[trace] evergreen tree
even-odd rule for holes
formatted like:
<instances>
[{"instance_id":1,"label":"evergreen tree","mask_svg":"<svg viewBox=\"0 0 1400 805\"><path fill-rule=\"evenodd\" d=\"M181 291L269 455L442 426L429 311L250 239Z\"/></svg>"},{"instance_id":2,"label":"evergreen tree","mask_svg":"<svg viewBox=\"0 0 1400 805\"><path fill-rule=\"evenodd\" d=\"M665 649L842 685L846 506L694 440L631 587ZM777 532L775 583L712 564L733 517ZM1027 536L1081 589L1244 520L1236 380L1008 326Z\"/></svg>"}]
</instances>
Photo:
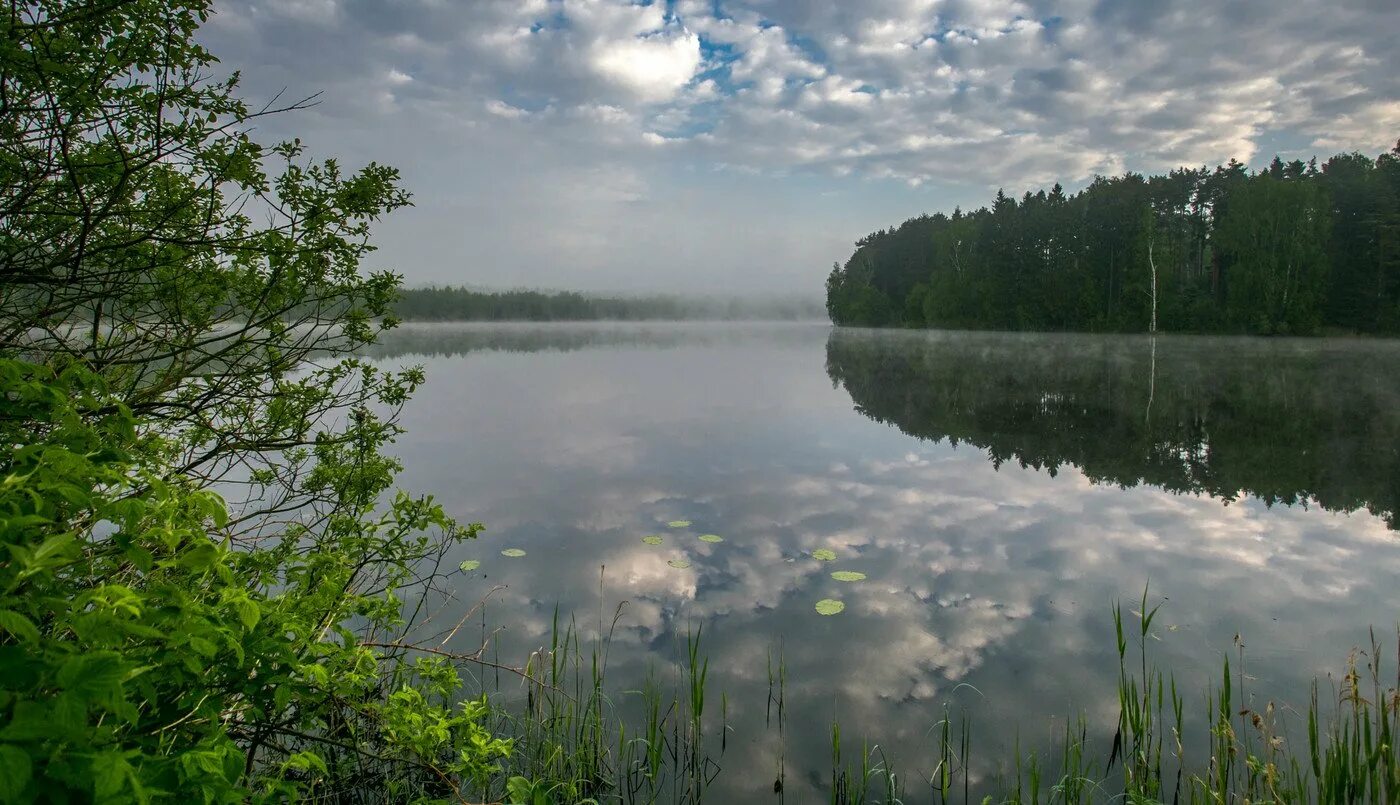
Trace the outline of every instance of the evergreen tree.
<instances>
[{"instance_id":1,"label":"evergreen tree","mask_svg":"<svg viewBox=\"0 0 1400 805\"><path fill-rule=\"evenodd\" d=\"M1336 155L1324 163L1275 160L1256 175L1235 159L1217 168L1180 168L1163 175L1098 177L1080 192L1068 196L1058 183L1049 191L1024 192L1019 200L1000 189L989 208L921 216L862 238L846 264L835 266L828 279L828 309L833 322L847 325L1048 330L1149 331L1206 331L1256 333L1312 333L1328 329L1372 333L1400 333L1400 146L1374 160L1359 154Z\"/></svg>"}]
</instances>

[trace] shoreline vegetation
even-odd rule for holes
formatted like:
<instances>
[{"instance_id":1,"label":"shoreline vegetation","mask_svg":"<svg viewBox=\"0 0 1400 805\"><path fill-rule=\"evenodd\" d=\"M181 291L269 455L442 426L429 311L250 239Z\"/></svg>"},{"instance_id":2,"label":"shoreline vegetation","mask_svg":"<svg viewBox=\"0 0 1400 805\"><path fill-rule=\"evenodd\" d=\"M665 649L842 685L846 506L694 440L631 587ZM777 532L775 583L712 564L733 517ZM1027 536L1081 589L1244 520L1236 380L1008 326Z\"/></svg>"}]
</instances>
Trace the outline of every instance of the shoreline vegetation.
<instances>
[{"instance_id":1,"label":"shoreline vegetation","mask_svg":"<svg viewBox=\"0 0 1400 805\"><path fill-rule=\"evenodd\" d=\"M415 288L400 288L392 311L402 321L423 322L479 321L495 322L518 321L552 322L615 321L787 321L825 320L826 312L820 300L772 296L742 297L732 296L657 294L647 295L595 294L567 291L515 290L481 290L462 287L430 286Z\"/></svg>"},{"instance_id":2,"label":"shoreline vegetation","mask_svg":"<svg viewBox=\"0 0 1400 805\"><path fill-rule=\"evenodd\" d=\"M1216 682L1197 692L1178 689L1174 675L1156 666L1149 647L1159 638L1152 626L1163 604L1144 592L1128 611L1115 603L1112 618L1118 662L1116 689L1101 692L1118 700L1116 723L1090 725L1082 712L1054 739L1026 750L1018 736L1011 757L981 757L974 748L973 732L996 728L949 706L930 707L928 741L919 747L882 747L873 736L844 734L839 718L830 722L830 761L824 795L832 805L913 803L1007 805L1043 803L1394 803L1400 799L1400 629L1393 648L1370 632L1370 643L1346 657L1340 674L1314 682L1307 702L1278 702L1254 687L1242 637L1223 656ZM621 605L592 646L581 646L576 626L555 617L549 649L533 653L524 669L528 696L524 710L502 707L493 712L497 732L515 736L515 751L501 762L509 775L505 802L534 804L588 802L698 802L722 771L729 738L728 699L706 715L707 672L699 631L686 637L685 653L641 690L611 691L607 682L607 650L622 613ZM787 671L780 641L768 653L767 731L777 736L773 778L750 781L750 799L782 802L789 768L785 753ZM1016 735L1037 733L1044 725L1016 724Z\"/></svg>"},{"instance_id":3,"label":"shoreline vegetation","mask_svg":"<svg viewBox=\"0 0 1400 805\"><path fill-rule=\"evenodd\" d=\"M475 608L454 624L435 622L436 606L469 571L446 564L453 546L479 537L482 525L456 522L433 498L397 488L397 413L425 378L419 368L390 371L356 356L392 326L397 274L366 271L373 222L410 202L395 169L373 163L351 171L333 159L312 161L298 140L265 147L251 138L261 117L304 109L310 100L252 109L237 97L238 79L212 80L217 62L194 38L212 11L208 0L126 0L98 3L20 2L0 22L6 56L3 76L0 313L0 567L0 802L249 802L462 803L699 802L723 767L731 703L712 692L699 628L687 639L684 653L639 694L611 690L605 680L611 629L590 646L560 617L548 645L514 667L462 633ZM1115 610L1119 664L1117 736L1106 754L1090 745L1089 727L1068 731L1059 753L980 762L968 754L969 724L932 712L939 756L898 771L874 747L854 749L833 723L829 799L840 803L967 799L989 769L1008 769L1001 802L1160 800L1400 800L1396 692L1376 642L1354 658L1337 689L1315 695L1304 728L1283 729L1292 713L1256 704L1240 667L1227 665L1210 702L1204 753L1183 755L1183 698L1147 658L1154 610L1144 592L1138 628ZM782 651L769 670L771 724L785 729ZM486 673L522 680L525 703L484 690ZM751 781L781 800L785 770L780 756L774 778ZM639 700L641 716L620 705Z\"/></svg>"},{"instance_id":4,"label":"shoreline vegetation","mask_svg":"<svg viewBox=\"0 0 1400 805\"><path fill-rule=\"evenodd\" d=\"M837 325L958 329L1117 332L1186 332L1271 335L1400 334L1400 145L1375 159L1359 153L1339 154L1323 162L1275 159L1258 173L1235 161L1215 168L1180 168L1163 175L1099 176L1079 193L1067 194L1060 185L1016 198L999 190L991 207L920 216L861 238L847 263L834 266L827 280L827 308Z\"/></svg>"}]
</instances>

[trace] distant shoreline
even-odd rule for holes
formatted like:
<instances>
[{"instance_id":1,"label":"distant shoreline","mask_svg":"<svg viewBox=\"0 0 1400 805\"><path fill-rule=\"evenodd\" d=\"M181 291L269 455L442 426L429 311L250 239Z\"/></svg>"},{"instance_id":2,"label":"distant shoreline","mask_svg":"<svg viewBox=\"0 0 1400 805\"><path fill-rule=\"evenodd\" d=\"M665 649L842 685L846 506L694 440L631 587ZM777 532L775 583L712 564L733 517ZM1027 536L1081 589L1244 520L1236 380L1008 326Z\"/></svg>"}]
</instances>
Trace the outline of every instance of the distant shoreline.
<instances>
[{"instance_id":1,"label":"distant shoreline","mask_svg":"<svg viewBox=\"0 0 1400 805\"><path fill-rule=\"evenodd\" d=\"M828 317L777 318L771 317L736 317L732 318L702 317L609 318L532 319L528 318L508 318L492 319L470 318L413 318L400 315L398 321L403 324L567 324L664 324L669 323L720 324L730 323L777 324L790 324L835 326Z\"/></svg>"},{"instance_id":2,"label":"distant shoreline","mask_svg":"<svg viewBox=\"0 0 1400 805\"><path fill-rule=\"evenodd\" d=\"M827 320L827 312L823 301L816 297L800 298L773 296L688 296L676 294L659 294L634 296L590 294L580 292L524 290L496 291L434 286L422 288L401 289L393 308L395 315L404 321L550 322L555 321L791 321Z\"/></svg>"}]
</instances>

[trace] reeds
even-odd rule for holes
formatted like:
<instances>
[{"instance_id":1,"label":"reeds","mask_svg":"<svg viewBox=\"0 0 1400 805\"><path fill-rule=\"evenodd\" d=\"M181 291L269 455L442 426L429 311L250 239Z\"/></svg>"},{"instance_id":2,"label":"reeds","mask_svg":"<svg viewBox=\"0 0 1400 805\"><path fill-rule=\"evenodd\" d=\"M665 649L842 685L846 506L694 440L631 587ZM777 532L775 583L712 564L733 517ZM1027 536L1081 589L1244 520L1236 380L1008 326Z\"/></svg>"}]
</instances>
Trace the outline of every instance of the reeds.
<instances>
[{"instance_id":1,"label":"reeds","mask_svg":"<svg viewBox=\"0 0 1400 805\"><path fill-rule=\"evenodd\" d=\"M721 698L720 747L715 751L707 731L706 713L708 662L701 650L701 630L687 636L684 656L664 675L652 670L641 689L611 694L606 686L608 651L622 609L620 605L607 629L591 646L584 645L575 622L561 623L557 609L551 627L549 646L533 652L521 672L525 690L523 711L498 697L494 708L496 734L513 739L514 750L488 789L476 792L483 801L527 802L531 805L577 803L698 803L719 771L726 742L727 699Z\"/></svg>"},{"instance_id":2,"label":"reeds","mask_svg":"<svg viewBox=\"0 0 1400 805\"><path fill-rule=\"evenodd\" d=\"M1119 669L1117 687L1119 716L1111 740L1097 738L1084 716L1068 721L1047 747L1024 754L1018 736L1011 757L974 757L973 719L946 706L929 731L932 746L886 748L865 740L853 743L835 718L831 721L828 798L832 805L927 802L943 805L956 802L1073 804L1098 802L1245 803L1369 802L1400 805L1400 638L1393 668L1387 667L1373 630L1369 646L1348 656L1345 673L1331 687L1315 680L1305 714L1279 706L1250 689L1243 641L1236 637L1233 658L1224 658L1218 682L1206 687L1193 714L1172 675L1155 667L1149 651L1157 612L1144 589L1134 624L1118 604L1112 610ZM478 793L484 801L551 803L699 803L719 772L729 733L727 697L721 696L717 736L708 706L708 663L702 650L700 629L688 635L678 658L660 673L652 668L642 688L610 696L606 687L608 649L621 607L592 646L584 647L575 624L555 617L549 646L532 654L522 673L526 695L523 709L497 703L496 734L514 738L514 751L489 789ZM784 802L786 776L787 669L780 642L768 654L767 725L776 731L774 778L727 786ZM912 771L896 773L893 753Z\"/></svg>"},{"instance_id":3,"label":"reeds","mask_svg":"<svg viewBox=\"0 0 1400 805\"><path fill-rule=\"evenodd\" d=\"M1135 628L1127 625L1121 605L1112 607L1120 675L1117 682L1119 717L1111 742L1095 748L1084 716L1066 726L1048 764L1035 752L1023 755L1017 739L1009 779L997 780L990 771L1004 765L1004 758L989 758L981 765L971 756L970 721L965 715L956 721L947 707L930 732L935 736L927 800L940 805L953 802L1067 804L1101 802L1214 804L1233 803L1374 803L1400 805L1400 748L1394 743L1400 727L1400 631L1396 640L1395 669L1384 669L1382 647L1372 630L1368 648L1350 653L1344 674L1325 696L1324 686L1315 680L1305 718L1293 713L1294 728L1306 731L1306 744L1289 740L1289 721L1271 699L1258 706L1255 692L1248 690L1243 641L1235 636L1235 661L1223 659L1219 684L1209 686L1201 701L1205 735L1187 736L1186 703L1173 676L1154 667L1148 650L1158 606L1149 608L1145 589ZM911 802L895 792L874 799L871 787L852 788L853 774L842 774L839 754L833 753L832 803ZM895 773L882 752L878 771L893 781ZM833 725L833 747L839 741L839 725ZM1201 747L1200 757L1190 754L1188 745Z\"/></svg>"}]
</instances>

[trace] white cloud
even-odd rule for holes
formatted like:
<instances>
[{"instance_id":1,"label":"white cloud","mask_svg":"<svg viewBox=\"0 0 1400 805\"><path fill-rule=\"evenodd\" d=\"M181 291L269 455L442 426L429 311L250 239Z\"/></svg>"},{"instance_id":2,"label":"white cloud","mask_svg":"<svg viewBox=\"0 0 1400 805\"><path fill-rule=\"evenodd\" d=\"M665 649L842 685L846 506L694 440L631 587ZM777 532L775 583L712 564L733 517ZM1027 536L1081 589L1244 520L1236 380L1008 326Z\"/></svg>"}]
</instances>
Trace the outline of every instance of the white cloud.
<instances>
[{"instance_id":1,"label":"white cloud","mask_svg":"<svg viewBox=\"0 0 1400 805\"><path fill-rule=\"evenodd\" d=\"M1371 102L1355 111L1339 115L1326 132L1322 133L1312 141L1313 147L1326 151L1339 151L1356 148L1358 143L1374 143L1378 132L1383 136L1388 132L1391 137L1400 139L1400 100Z\"/></svg>"},{"instance_id":2,"label":"white cloud","mask_svg":"<svg viewBox=\"0 0 1400 805\"><path fill-rule=\"evenodd\" d=\"M494 175L507 163L512 176L493 178L492 194L502 208L541 200L524 195L562 159L586 166L625 165L641 174L684 169L693 178L721 170L800 207L807 195L791 177L814 177L851 191L845 205L877 192L868 179L924 188L889 217L985 198L991 188L1086 182L1093 174L1261 158L1265 142L1328 151L1389 149L1400 131L1400 50L1392 46L1398 13L1379 0L1208 3L1145 4L1120 0L682 0L641 5L630 0L403 0L390 4L303 0L285 3L220 0L206 38L226 67L242 69L255 98L323 91L321 106L288 133L306 135L331 150L397 163L425 159L414 216L453 204L471 185L432 184L447 174ZM847 206L848 229L804 234L842 247L883 221ZM813 251L763 256L791 276L846 256ZM615 261L642 269L655 261L638 242L613 245ZM721 262L717 243L675 271L688 278ZM543 264L517 242L523 256L505 261L526 271ZM570 224L594 218L596 209L557 210ZM769 215L761 224L769 236L790 223ZM671 229L701 226L693 215L668 222ZM729 198L719 194L707 203L714 216ZM504 237L495 225L478 233L486 240ZM413 251L408 261L423 264L433 255ZM692 193L675 177L677 196Z\"/></svg>"},{"instance_id":3,"label":"white cloud","mask_svg":"<svg viewBox=\"0 0 1400 805\"><path fill-rule=\"evenodd\" d=\"M1147 170L1251 157L1262 135L1283 127L1320 147L1376 149L1389 143L1400 116L1396 56L1372 11L1360 5L1307 2L1251 16L1248 8L1147 8L1121 2L1048 4L1015 0L865 0L841 3L752 0L716 4L700 0L640 5L624 0L486 0L458 8L421 1L399 9L385 41L450 42L423 71L390 70L391 84L412 78L449 95L478 93L491 116L519 118L520 103L502 99L502 90L564 110L553 126L573 107L587 117L608 109L615 143L657 142L648 132L673 140L707 132L690 156L697 160L774 171L808 167L834 174L1014 186L1056 179L1072 182L1124 166ZM278 7L281 14L324 21L353 12L331 0L298 0ZM262 7L225 3L237 20L266 18ZM1246 17L1252 24L1246 38L1233 23Z\"/></svg>"},{"instance_id":4,"label":"white cloud","mask_svg":"<svg viewBox=\"0 0 1400 805\"><path fill-rule=\"evenodd\" d=\"M701 62L699 36L686 32L678 35L659 35L599 43L595 45L590 60L591 66L601 75L634 92L641 99L651 103L673 99L680 89L690 82Z\"/></svg>"},{"instance_id":5,"label":"white cloud","mask_svg":"<svg viewBox=\"0 0 1400 805\"><path fill-rule=\"evenodd\" d=\"M317 23L327 23L335 19L340 11L337 0L273 0L273 2L266 4L266 8L273 13L305 21Z\"/></svg>"},{"instance_id":6,"label":"white cloud","mask_svg":"<svg viewBox=\"0 0 1400 805\"><path fill-rule=\"evenodd\" d=\"M496 116L511 119L517 119L525 117L530 113L527 110L516 107L506 103L498 99L491 99L485 105L488 112Z\"/></svg>"}]
</instances>

